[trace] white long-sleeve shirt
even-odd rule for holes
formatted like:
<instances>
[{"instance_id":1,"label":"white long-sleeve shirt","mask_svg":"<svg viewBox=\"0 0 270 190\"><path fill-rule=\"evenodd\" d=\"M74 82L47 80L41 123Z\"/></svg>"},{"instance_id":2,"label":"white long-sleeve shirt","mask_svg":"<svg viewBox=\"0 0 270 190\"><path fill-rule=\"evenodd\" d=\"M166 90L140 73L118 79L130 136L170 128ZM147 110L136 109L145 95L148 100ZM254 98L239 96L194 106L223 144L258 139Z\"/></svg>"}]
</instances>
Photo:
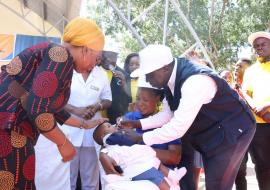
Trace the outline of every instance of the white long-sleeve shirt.
<instances>
[{"instance_id":1,"label":"white long-sleeve shirt","mask_svg":"<svg viewBox=\"0 0 270 190\"><path fill-rule=\"evenodd\" d=\"M163 111L163 113L159 113L147 119L141 120L142 128L143 129L155 128L164 124L164 122L169 120L169 122L164 125L160 128L154 130L143 134L143 139L144 143L148 145L165 143L174 140L183 136L192 124L198 113L203 105L211 102L215 95L217 91L217 87L215 81L211 77L201 74L190 76L183 84L181 90L181 97L180 102L178 108L174 112L172 118L171 116L172 112L166 108ZM176 65L175 65L171 76L169 80L168 85L173 95L174 91L176 76Z\"/></svg>"}]
</instances>

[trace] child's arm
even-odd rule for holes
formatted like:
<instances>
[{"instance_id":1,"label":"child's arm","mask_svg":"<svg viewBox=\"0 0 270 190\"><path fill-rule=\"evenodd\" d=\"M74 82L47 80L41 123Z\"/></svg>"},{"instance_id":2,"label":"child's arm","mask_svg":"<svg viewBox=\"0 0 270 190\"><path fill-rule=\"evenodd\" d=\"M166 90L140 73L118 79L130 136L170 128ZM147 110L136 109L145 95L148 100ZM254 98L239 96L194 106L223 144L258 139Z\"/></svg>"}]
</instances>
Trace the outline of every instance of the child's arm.
<instances>
[{"instance_id":1,"label":"child's arm","mask_svg":"<svg viewBox=\"0 0 270 190\"><path fill-rule=\"evenodd\" d=\"M160 159L163 164L170 165L178 165L181 159L182 148L181 145L178 145L170 144L168 150L156 149L155 149L157 157Z\"/></svg>"},{"instance_id":2,"label":"child's arm","mask_svg":"<svg viewBox=\"0 0 270 190\"><path fill-rule=\"evenodd\" d=\"M164 176L168 177L169 172L169 168L168 168L164 165L161 163L160 164L159 169L163 174Z\"/></svg>"},{"instance_id":3,"label":"child's arm","mask_svg":"<svg viewBox=\"0 0 270 190\"><path fill-rule=\"evenodd\" d=\"M106 174L112 174L121 175L121 170L120 172L117 168L119 167L114 159L110 157L107 153L101 152L100 153L100 157L99 159L101 163L103 168L104 168Z\"/></svg>"}]
</instances>

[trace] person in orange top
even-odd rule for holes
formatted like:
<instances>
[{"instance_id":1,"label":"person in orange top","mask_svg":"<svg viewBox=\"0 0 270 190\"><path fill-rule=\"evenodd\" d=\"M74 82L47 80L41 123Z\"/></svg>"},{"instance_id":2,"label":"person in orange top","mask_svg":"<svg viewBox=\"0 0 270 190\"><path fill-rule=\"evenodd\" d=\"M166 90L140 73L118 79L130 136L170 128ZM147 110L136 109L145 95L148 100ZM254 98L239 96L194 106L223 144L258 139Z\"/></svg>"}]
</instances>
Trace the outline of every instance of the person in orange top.
<instances>
[{"instance_id":1,"label":"person in orange top","mask_svg":"<svg viewBox=\"0 0 270 190\"><path fill-rule=\"evenodd\" d=\"M243 91L249 95L252 101L253 108L256 115L256 119L257 127L255 135L250 145L250 150L249 150L253 163L254 161L256 174L260 190L270 190L270 155L269 151L270 137L270 90L269 86L270 82L270 33L266 32L257 32L250 35L248 39L249 43L252 45L257 57L257 62L247 69L245 73L242 87Z\"/></svg>"}]
</instances>

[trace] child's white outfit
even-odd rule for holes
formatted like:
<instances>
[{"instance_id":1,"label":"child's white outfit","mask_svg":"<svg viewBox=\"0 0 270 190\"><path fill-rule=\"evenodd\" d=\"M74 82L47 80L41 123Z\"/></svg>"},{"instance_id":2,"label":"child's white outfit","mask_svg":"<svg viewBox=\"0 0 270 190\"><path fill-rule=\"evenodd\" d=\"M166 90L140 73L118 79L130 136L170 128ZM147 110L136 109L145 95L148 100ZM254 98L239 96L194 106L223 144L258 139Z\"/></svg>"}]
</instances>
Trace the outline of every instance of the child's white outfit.
<instances>
[{"instance_id":1,"label":"child's white outfit","mask_svg":"<svg viewBox=\"0 0 270 190\"><path fill-rule=\"evenodd\" d=\"M159 159L156 157L156 153L153 148L147 145L120 146L118 145L105 145L105 148L100 151L108 154L108 156L115 160L118 165L120 166L123 171L123 176L108 175L104 176L105 181L109 183L113 181L132 181L145 180L149 180L158 186L164 179L166 179L162 172L158 170L161 163ZM179 190L180 188L178 183L181 178L186 173L185 168L173 170L175 171L170 170L169 175L169 179L171 175L171 179L167 180L173 190Z\"/></svg>"},{"instance_id":2,"label":"child's white outfit","mask_svg":"<svg viewBox=\"0 0 270 190\"><path fill-rule=\"evenodd\" d=\"M144 145L123 146L115 145L107 145L106 148L108 152L107 154L116 161L117 164L122 168L124 176L129 177L127 178L132 178L154 167L154 168L158 169L160 164L160 160L156 157L156 153L150 146Z\"/></svg>"}]
</instances>

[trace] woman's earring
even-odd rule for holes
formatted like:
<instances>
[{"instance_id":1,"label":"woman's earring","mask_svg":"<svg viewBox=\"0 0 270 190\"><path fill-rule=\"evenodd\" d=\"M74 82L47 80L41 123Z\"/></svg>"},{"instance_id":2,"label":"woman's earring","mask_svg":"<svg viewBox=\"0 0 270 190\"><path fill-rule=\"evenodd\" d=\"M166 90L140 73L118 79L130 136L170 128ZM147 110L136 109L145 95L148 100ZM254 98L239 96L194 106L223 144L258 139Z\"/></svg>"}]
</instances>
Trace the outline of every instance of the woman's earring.
<instances>
[{"instance_id":1,"label":"woman's earring","mask_svg":"<svg viewBox=\"0 0 270 190\"><path fill-rule=\"evenodd\" d=\"M81 50L83 51L81 52L83 57L83 61L85 62L85 56L83 48L83 46Z\"/></svg>"},{"instance_id":2,"label":"woman's earring","mask_svg":"<svg viewBox=\"0 0 270 190\"><path fill-rule=\"evenodd\" d=\"M156 113L160 111L161 102L159 101L156 106L156 110L155 111Z\"/></svg>"},{"instance_id":3,"label":"woman's earring","mask_svg":"<svg viewBox=\"0 0 270 190\"><path fill-rule=\"evenodd\" d=\"M85 63L85 54L83 54L83 60Z\"/></svg>"},{"instance_id":4,"label":"woman's earring","mask_svg":"<svg viewBox=\"0 0 270 190\"><path fill-rule=\"evenodd\" d=\"M96 59L96 63L98 66L101 62L101 57L98 56Z\"/></svg>"}]
</instances>

